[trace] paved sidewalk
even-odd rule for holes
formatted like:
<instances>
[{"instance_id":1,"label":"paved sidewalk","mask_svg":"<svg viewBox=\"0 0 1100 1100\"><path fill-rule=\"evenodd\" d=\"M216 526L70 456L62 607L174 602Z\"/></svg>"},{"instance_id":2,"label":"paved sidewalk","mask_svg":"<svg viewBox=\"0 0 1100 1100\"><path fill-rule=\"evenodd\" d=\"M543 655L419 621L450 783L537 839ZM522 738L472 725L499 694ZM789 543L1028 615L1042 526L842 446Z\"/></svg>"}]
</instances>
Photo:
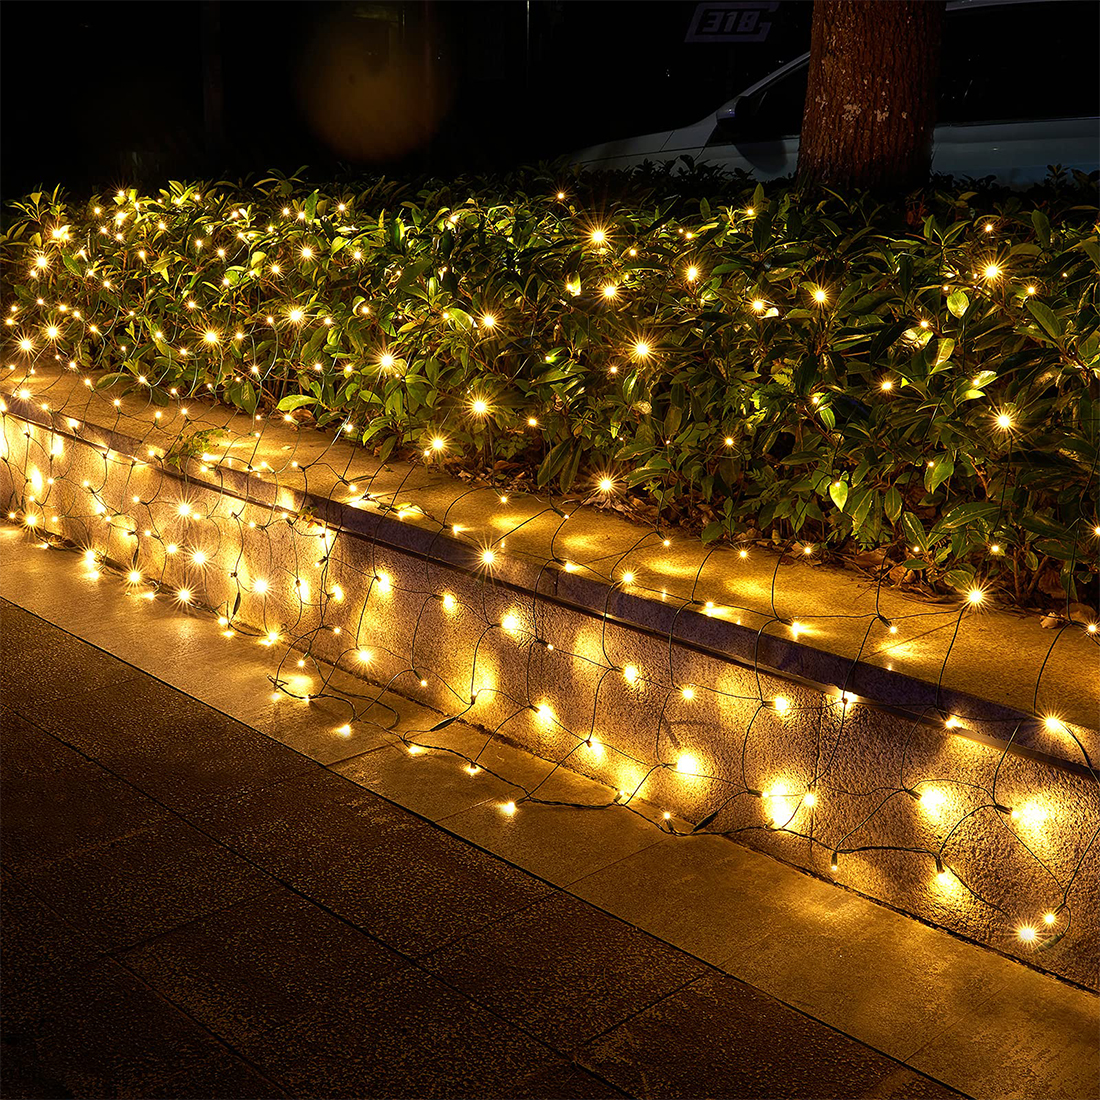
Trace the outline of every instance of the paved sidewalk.
<instances>
[{"instance_id":1,"label":"paved sidewalk","mask_svg":"<svg viewBox=\"0 0 1100 1100\"><path fill-rule=\"evenodd\" d=\"M927 1100L958 1093L375 794L345 777L5 601L0 606L3 798L3 1096L181 1097L872 1097Z\"/></svg>"},{"instance_id":2,"label":"paved sidewalk","mask_svg":"<svg viewBox=\"0 0 1100 1100\"><path fill-rule=\"evenodd\" d=\"M671 837L625 810L593 812L525 803L511 816L500 809L523 792L484 770L473 777L446 751L409 752L401 736L474 754L497 775L533 787L551 765L459 723L429 734L439 715L391 695L398 714L378 708L377 718L396 732L363 720L347 730L348 710L338 699L275 702L268 677L279 654L242 636L226 638L212 617L136 591L110 572L90 574L77 554L41 551L15 527L0 527L0 594L24 610L0 616L0 633L3 700L51 742L68 742L95 776L104 769L157 804L179 833L157 834L166 868L112 884L121 918L102 902L87 906L78 888L110 854L124 861L150 825L115 824L97 841L97 813L120 812L99 784L63 785L50 760L4 792L29 791L27 839L4 840L5 894L9 907L36 910L98 949L80 964L128 950L192 918L176 916L177 897L217 895L210 908L234 908L279 887L321 906L491 1013L604 1080L642 1096L827 1096L837 1086L827 1073L806 1090L781 1067L787 1035L798 1048L802 1023L855 1040L900 1068L874 1095L948 1095L921 1074L981 1100L1088 1100L1100 1094L1099 1001L1090 994L719 837ZM759 1026L783 1031L759 1053L759 1032L713 996L664 1021L680 1002L666 985L635 987L629 959L608 929L633 930L626 942L670 949L721 988L747 991L796 1013ZM310 1050L324 1052L321 1013L347 999L341 1027L360 1011L365 998L334 983L332 996L317 1002L321 968L298 962L297 977L239 978L219 959L215 977L189 979L191 989L215 997L218 982L262 998L268 982L291 982L288 996L307 1007L250 1024L250 1034L279 1034L297 1018L319 1017ZM48 1070L25 1040L4 1049L5 1095L61 1095L40 1083ZM562 769L539 792L568 802L607 803L609 790ZM252 926L262 938L281 925L250 918L210 935L194 951L217 960L216 944L241 945ZM94 922L135 920L145 905L152 916L121 948L99 947ZM265 885L243 897L215 859L243 858ZM575 939L554 941L552 907L536 906L559 896ZM534 1004L566 1031L565 1039L519 1019ZM507 874L502 886L462 869L484 858ZM289 1086L305 1095L341 1095L335 1078L323 1085ZM466 933L469 957L435 966ZM2 739L4 762L27 772L16 760L8 721ZM4 797L3 825L17 827L19 799ZM34 947L33 960L71 957L61 948ZM5 937L5 965L18 968L17 938ZM545 892L531 899L509 893L516 880ZM543 1095L587 1095L566 1080ZM274 1073L243 1045L230 1042L235 1054ZM4 1033L21 1037L17 1016L6 1010ZM466 1095L442 1077L437 1092ZM336 685L361 693L363 682L349 678ZM40 1075L16 1086L17 1068ZM338 1037L330 1049L345 1052L355 1044ZM677 1057L696 1074L678 1079ZM190 843L196 826L210 849ZM514 1082L496 1094L524 1095ZM46 842L61 829L60 852ZM744 1076L742 1059L763 1077ZM529 907L538 927L522 923ZM486 1084L467 1094L493 1095Z\"/></svg>"}]
</instances>

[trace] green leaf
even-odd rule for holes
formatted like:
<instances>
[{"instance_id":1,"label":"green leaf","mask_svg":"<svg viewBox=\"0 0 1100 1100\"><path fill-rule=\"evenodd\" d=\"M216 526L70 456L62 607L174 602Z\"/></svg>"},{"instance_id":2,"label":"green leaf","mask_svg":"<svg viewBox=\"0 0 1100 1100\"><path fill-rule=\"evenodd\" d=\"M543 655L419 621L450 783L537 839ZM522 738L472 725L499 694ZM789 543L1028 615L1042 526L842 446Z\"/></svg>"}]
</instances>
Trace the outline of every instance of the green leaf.
<instances>
[{"instance_id":1,"label":"green leaf","mask_svg":"<svg viewBox=\"0 0 1100 1100\"><path fill-rule=\"evenodd\" d=\"M938 487L954 473L954 463L951 455L939 455L933 462L931 466L926 467L924 482L925 487L929 494L934 493Z\"/></svg>"},{"instance_id":2,"label":"green leaf","mask_svg":"<svg viewBox=\"0 0 1100 1100\"><path fill-rule=\"evenodd\" d=\"M957 568L949 571L944 575L944 581L949 585L959 591L967 591L974 587L974 581L975 579L973 571L967 568Z\"/></svg>"},{"instance_id":3,"label":"green leaf","mask_svg":"<svg viewBox=\"0 0 1100 1100\"><path fill-rule=\"evenodd\" d=\"M884 508L887 516L892 523L896 523L903 509L903 499L900 493L896 487L891 486L885 495Z\"/></svg>"},{"instance_id":4,"label":"green leaf","mask_svg":"<svg viewBox=\"0 0 1100 1100\"><path fill-rule=\"evenodd\" d=\"M277 405L277 410L285 412L289 412L309 404L315 404L319 402L318 398L314 396L306 394L293 394L282 398Z\"/></svg>"},{"instance_id":5,"label":"green leaf","mask_svg":"<svg viewBox=\"0 0 1100 1100\"><path fill-rule=\"evenodd\" d=\"M962 289L958 289L950 293L947 302L948 311L956 318L961 318L966 311L970 303L967 294Z\"/></svg>"},{"instance_id":6,"label":"green leaf","mask_svg":"<svg viewBox=\"0 0 1100 1100\"><path fill-rule=\"evenodd\" d=\"M911 513L907 512L902 517L901 524L908 542L923 551L928 551L928 540L924 528L919 519Z\"/></svg>"},{"instance_id":7,"label":"green leaf","mask_svg":"<svg viewBox=\"0 0 1100 1100\"><path fill-rule=\"evenodd\" d=\"M847 483L842 480L830 482L829 491L829 495L836 506L842 512L847 500L849 491Z\"/></svg>"},{"instance_id":8,"label":"green leaf","mask_svg":"<svg viewBox=\"0 0 1100 1100\"><path fill-rule=\"evenodd\" d=\"M1028 310L1043 329L1052 339L1060 340L1064 332L1064 325L1061 319L1047 306L1041 302L1030 300L1026 303Z\"/></svg>"}]
</instances>

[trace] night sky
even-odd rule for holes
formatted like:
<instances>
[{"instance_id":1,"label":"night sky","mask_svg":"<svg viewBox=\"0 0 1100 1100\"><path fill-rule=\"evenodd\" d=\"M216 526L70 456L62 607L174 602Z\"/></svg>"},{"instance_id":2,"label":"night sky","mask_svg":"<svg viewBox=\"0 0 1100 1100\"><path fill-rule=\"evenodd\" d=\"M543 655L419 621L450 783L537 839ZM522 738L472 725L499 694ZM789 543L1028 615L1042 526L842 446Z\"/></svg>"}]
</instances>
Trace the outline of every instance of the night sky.
<instances>
[{"instance_id":1,"label":"night sky","mask_svg":"<svg viewBox=\"0 0 1100 1100\"><path fill-rule=\"evenodd\" d=\"M808 49L811 5L807 0L755 4L563 0L487 0L483 2L260 2L54 3L8 0L0 10L2 146L0 190L5 201L57 180L77 192L131 183L153 185L169 177L232 178L269 168L331 174L345 167L388 171L479 171L550 159L591 142L690 124L786 60ZM740 39L689 41L724 22ZM221 102L222 134L213 122ZM215 111L204 118L204 94Z\"/></svg>"}]
</instances>

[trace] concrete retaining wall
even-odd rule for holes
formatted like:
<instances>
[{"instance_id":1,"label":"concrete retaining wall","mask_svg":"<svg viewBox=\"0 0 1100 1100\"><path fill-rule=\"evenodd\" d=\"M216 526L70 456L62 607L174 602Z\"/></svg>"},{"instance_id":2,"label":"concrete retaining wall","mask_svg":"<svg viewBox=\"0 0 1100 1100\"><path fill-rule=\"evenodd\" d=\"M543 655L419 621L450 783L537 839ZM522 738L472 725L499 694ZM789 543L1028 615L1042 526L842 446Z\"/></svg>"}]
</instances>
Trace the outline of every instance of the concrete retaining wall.
<instances>
[{"instance_id":1,"label":"concrete retaining wall","mask_svg":"<svg viewBox=\"0 0 1100 1100\"><path fill-rule=\"evenodd\" d=\"M271 633L303 655L368 676L367 700L389 689L476 724L543 757L607 783L662 826L663 811L744 843L919 917L1090 987L1097 986L1100 796L1074 738L1095 758L1095 730L1054 725L974 703L957 729L946 728L936 686L913 682L905 699L874 697L873 670L854 668L828 685L804 678L828 657L764 637L754 661L722 637L734 625L709 619L697 608L640 598L563 571L509 560L506 544L488 566L465 542L390 517L316 501L271 484L212 474L193 462L181 472L152 461L137 440L47 413L16 415L3 415L5 454L0 469L0 493L15 522L34 521L28 537L48 530L163 589L160 599L188 589L192 603L231 619L240 636ZM296 660L272 670L288 692L296 692ZM423 743L448 744L445 728L422 735ZM1034 944L1019 939L1024 926L1038 930ZM299 515L308 506L328 524ZM836 684L858 694L843 702Z\"/></svg>"}]
</instances>

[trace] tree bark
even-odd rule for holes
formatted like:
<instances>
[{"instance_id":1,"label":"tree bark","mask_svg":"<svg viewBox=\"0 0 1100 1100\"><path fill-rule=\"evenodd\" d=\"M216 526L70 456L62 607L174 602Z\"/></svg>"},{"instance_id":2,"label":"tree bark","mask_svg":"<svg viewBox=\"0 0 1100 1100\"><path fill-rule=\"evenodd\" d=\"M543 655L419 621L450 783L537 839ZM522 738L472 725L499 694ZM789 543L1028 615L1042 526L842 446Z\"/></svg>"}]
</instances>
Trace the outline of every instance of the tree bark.
<instances>
[{"instance_id":1,"label":"tree bark","mask_svg":"<svg viewBox=\"0 0 1100 1100\"><path fill-rule=\"evenodd\" d=\"M852 187L906 189L927 183L931 159L944 0L815 0L807 89L799 153L798 178L803 182Z\"/></svg>"}]
</instances>

